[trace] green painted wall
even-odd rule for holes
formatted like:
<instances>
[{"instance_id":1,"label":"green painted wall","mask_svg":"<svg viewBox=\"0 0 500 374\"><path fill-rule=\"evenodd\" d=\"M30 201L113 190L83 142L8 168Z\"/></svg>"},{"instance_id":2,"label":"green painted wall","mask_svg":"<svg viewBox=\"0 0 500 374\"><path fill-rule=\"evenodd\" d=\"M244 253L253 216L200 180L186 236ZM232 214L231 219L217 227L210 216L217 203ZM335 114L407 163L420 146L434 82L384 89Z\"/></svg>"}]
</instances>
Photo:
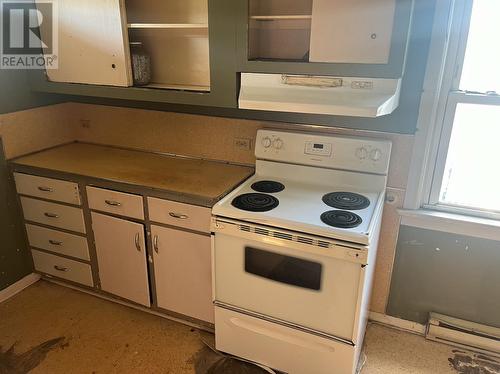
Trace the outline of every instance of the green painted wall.
<instances>
[{"instance_id":1,"label":"green painted wall","mask_svg":"<svg viewBox=\"0 0 500 374\"><path fill-rule=\"evenodd\" d=\"M500 327L500 273L498 269L500 262L500 241L487 240L405 226L401 226L399 236L387 313L392 316L425 324L428 319L428 313L432 311L483 324Z\"/></svg>"},{"instance_id":2,"label":"green painted wall","mask_svg":"<svg viewBox=\"0 0 500 374\"><path fill-rule=\"evenodd\" d=\"M31 92L28 83L28 76L25 70L4 70L0 69L0 114L18 111L34 107L52 104L63 101L63 97L59 95L43 94Z\"/></svg>"},{"instance_id":3,"label":"green painted wall","mask_svg":"<svg viewBox=\"0 0 500 374\"><path fill-rule=\"evenodd\" d=\"M4 289L32 272L32 262L25 241L21 218L19 212L13 179L8 169L3 150L3 145L0 139L0 290Z\"/></svg>"}]
</instances>

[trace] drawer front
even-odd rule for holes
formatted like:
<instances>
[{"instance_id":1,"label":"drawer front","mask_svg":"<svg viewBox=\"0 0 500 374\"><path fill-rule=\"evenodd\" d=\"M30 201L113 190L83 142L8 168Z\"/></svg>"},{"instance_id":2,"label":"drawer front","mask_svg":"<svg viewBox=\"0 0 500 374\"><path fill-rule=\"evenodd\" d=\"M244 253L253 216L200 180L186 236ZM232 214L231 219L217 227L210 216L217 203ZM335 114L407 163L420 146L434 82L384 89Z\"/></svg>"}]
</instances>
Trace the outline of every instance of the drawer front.
<instances>
[{"instance_id":1,"label":"drawer front","mask_svg":"<svg viewBox=\"0 0 500 374\"><path fill-rule=\"evenodd\" d=\"M68 230L82 233L86 233L83 211L81 209L47 202L25 197L21 197L21 201L24 217L26 220Z\"/></svg>"},{"instance_id":2,"label":"drawer front","mask_svg":"<svg viewBox=\"0 0 500 374\"><path fill-rule=\"evenodd\" d=\"M82 284L93 288L93 282L92 273L90 265L64 258L55 255L49 254L35 250L32 250L32 254L35 268L37 271Z\"/></svg>"},{"instance_id":3,"label":"drawer front","mask_svg":"<svg viewBox=\"0 0 500 374\"><path fill-rule=\"evenodd\" d=\"M77 183L42 177L19 173L14 173L14 176L17 190L19 194L43 198L67 203L77 205L81 205L79 190Z\"/></svg>"},{"instance_id":4,"label":"drawer front","mask_svg":"<svg viewBox=\"0 0 500 374\"><path fill-rule=\"evenodd\" d=\"M208 208L191 205L155 198L148 197L148 203L150 220L156 222L175 226L194 230L196 231L209 233L210 231L211 210Z\"/></svg>"},{"instance_id":5,"label":"drawer front","mask_svg":"<svg viewBox=\"0 0 500 374\"><path fill-rule=\"evenodd\" d=\"M87 192L90 209L116 214L119 215L144 220L144 215L143 200L142 196L119 192L111 190L93 187L87 187Z\"/></svg>"},{"instance_id":6,"label":"drawer front","mask_svg":"<svg viewBox=\"0 0 500 374\"><path fill-rule=\"evenodd\" d=\"M30 246L38 248L89 261L90 259L87 238L58 231L30 224L26 224L27 235Z\"/></svg>"}]
</instances>

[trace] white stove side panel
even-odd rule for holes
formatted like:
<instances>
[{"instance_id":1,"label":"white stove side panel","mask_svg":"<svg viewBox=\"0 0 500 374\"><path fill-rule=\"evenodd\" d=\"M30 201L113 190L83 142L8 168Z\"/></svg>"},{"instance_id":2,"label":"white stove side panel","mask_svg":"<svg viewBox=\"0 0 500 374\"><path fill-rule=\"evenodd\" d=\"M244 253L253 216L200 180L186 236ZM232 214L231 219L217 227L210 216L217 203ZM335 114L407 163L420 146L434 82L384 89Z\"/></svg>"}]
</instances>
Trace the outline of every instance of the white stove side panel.
<instances>
[{"instance_id":1,"label":"white stove side panel","mask_svg":"<svg viewBox=\"0 0 500 374\"><path fill-rule=\"evenodd\" d=\"M325 168L347 170L386 175L388 171L392 145L391 141L356 137L331 136L306 133L269 130L259 130L257 134L255 152L257 159L261 159L287 163L313 166Z\"/></svg>"}]
</instances>

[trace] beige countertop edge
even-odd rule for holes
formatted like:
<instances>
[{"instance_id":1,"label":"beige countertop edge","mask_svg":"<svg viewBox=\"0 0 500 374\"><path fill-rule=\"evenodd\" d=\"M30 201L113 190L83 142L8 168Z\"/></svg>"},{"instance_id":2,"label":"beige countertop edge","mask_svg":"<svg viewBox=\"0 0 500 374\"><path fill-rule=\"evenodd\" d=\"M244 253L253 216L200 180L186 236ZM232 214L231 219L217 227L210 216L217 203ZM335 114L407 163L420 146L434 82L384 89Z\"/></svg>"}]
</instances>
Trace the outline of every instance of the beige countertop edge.
<instances>
[{"instance_id":1,"label":"beige countertop edge","mask_svg":"<svg viewBox=\"0 0 500 374\"><path fill-rule=\"evenodd\" d=\"M89 175L77 174L59 170L23 164L15 161L25 156L21 156L7 161L13 167L13 171L28 173L33 172L40 176L57 179L62 178L75 179L86 178L90 179L89 185L96 183L96 187L100 187L104 188L113 189L113 187L105 184L116 184L134 189L144 189L145 195L148 195L147 191L152 192L151 197L155 197L193 205L203 206L211 209L217 202L221 200L232 191L254 175L253 173L246 177L217 197L213 198L197 195L187 194L171 190L165 190L143 185L130 183L125 181L101 178ZM138 194L138 191L122 191L128 193ZM251 169L253 167L246 166Z\"/></svg>"}]
</instances>

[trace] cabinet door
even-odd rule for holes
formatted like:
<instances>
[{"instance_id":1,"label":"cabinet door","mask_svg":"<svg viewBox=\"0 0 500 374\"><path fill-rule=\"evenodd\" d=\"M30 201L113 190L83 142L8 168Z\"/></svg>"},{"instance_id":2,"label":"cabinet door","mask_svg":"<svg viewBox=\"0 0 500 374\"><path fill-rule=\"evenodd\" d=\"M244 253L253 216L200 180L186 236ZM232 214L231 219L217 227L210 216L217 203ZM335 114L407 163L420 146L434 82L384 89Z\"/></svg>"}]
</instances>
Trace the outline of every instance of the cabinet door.
<instances>
[{"instance_id":1,"label":"cabinet door","mask_svg":"<svg viewBox=\"0 0 500 374\"><path fill-rule=\"evenodd\" d=\"M58 60L58 69L47 69L47 76L50 81L59 82L80 83L102 85L127 86L132 85L132 75L124 0L51 0L55 3L58 16L58 48L57 52ZM48 28L44 30L44 22L40 27L42 33L51 32Z\"/></svg>"},{"instance_id":2,"label":"cabinet door","mask_svg":"<svg viewBox=\"0 0 500 374\"><path fill-rule=\"evenodd\" d=\"M389 61L396 4L396 0L313 0L310 51L310 62L350 63L373 64L387 64Z\"/></svg>"},{"instance_id":3,"label":"cabinet door","mask_svg":"<svg viewBox=\"0 0 500 374\"><path fill-rule=\"evenodd\" d=\"M211 261L211 246L210 237L162 227L152 226L152 232L154 252L154 265L156 292L158 306L162 308L212 323L214 322L214 310L212 302Z\"/></svg>"},{"instance_id":4,"label":"cabinet door","mask_svg":"<svg viewBox=\"0 0 500 374\"><path fill-rule=\"evenodd\" d=\"M145 241L144 236L144 225L100 214L92 212L92 224L95 240L101 289L110 293L149 307L150 303Z\"/></svg>"},{"instance_id":5,"label":"cabinet door","mask_svg":"<svg viewBox=\"0 0 500 374\"><path fill-rule=\"evenodd\" d=\"M299 0L295 1L277 0L248 0L234 2L237 9L235 21L237 26L237 72L284 74L341 76L348 77L399 78L403 75L413 6L414 0Z\"/></svg>"}]
</instances>

